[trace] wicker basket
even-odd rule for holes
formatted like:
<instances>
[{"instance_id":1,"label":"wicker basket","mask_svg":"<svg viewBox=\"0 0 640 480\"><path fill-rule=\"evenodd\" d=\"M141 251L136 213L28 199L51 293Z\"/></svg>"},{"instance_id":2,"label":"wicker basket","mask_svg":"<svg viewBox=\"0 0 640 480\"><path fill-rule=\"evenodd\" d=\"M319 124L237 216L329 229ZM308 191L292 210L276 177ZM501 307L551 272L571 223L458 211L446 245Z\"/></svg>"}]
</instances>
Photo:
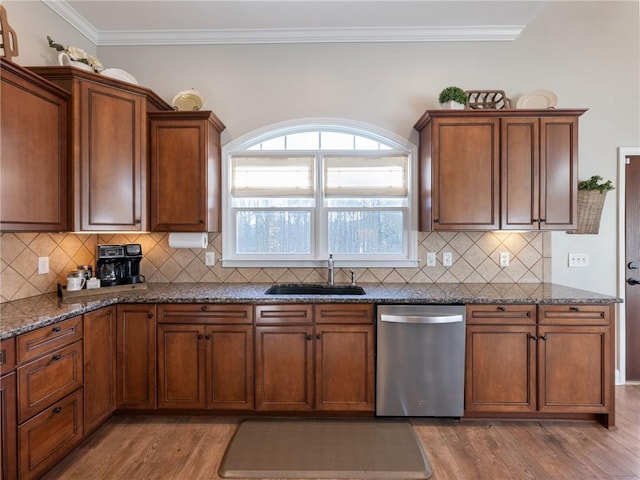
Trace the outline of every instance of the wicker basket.
<instances>
[{"instance_id":1,"label":"wicker basket","mask_svg":"<svg viewBox=\"0 0 640 480\"><path fill-rule=\"evenodd\" d=\"M573 231L568 231L569 234L598 234L602 212L607 192L601 192L597 190L578 190L577 208L578 212L578 221L577 230Z\"/></svg>"}]
</instances>

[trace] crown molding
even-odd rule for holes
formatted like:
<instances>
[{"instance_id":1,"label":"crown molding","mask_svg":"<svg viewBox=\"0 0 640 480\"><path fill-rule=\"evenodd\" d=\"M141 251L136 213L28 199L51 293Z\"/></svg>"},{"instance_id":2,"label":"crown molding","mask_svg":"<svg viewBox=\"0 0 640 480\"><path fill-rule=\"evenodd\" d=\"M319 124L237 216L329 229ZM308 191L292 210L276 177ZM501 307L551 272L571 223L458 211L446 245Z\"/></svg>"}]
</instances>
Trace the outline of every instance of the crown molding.
<instances>
[{"instance_id":1,"label":"crown molding","mask_svg":"<svg viewBox=\"0 0 640 480\"><path fill-rule=\"evenodd\" d=\"M522 31L524 26L458 26L454 27L397 27L337 28L303 28L192 30L124 31L106 31L98 32L98 46L144 45L195 45L316 43L429 42L458 41L468 42L473 41L513 41Z\"/></svg>"},{"instance_id":2,"label":"crown molding","mask_svg":"<svg viewBox=\"0 0 640 480\"><path fill-rule=\"evenodd\" d=\"M324 43L361 43L440 42L452 41L460 42L511 41L516 39L524 29L523 25L469 26L381 27L327 28L234 29L200 30L159 30L137 31L99 31L90 23L63 0L41 0L51 9L97 46L206 45L244 44Z\"/></svg>"}]
</instances>

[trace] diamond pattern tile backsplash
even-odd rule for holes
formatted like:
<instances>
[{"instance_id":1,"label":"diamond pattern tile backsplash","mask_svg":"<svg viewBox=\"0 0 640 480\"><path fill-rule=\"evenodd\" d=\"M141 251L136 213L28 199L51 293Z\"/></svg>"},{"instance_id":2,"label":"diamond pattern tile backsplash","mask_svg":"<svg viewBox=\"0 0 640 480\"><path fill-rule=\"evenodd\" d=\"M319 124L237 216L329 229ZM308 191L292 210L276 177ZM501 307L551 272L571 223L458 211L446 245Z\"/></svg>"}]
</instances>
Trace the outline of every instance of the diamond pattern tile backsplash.
<instances>
[{"instance_id":1,"label":"diamond pattern tile backsplash","mask_svg":"<svg viewBox=\"0 0 640 480\"><path fill-rule=\"evenodd\" d=\"M1 233L0 238L0 303L55 291L58 283L66 284L66 273L78 265L89 264L95 266L96 244L141 243L144 257L141 263L141 273L151 282L291 283L296 282L326 282L325 268L224 268L220 262L222 249L220 233L210 233L208 251L215 251L216 265L211 267L205 265L204 249L176 249L169 247L167 233L136 234L92 235L65 233ZM378 268L356 269L357 282L408 283L456 282L471 283L542 283L551 279L550 234L545 232L432 232L419 234L419 266L415 268ZM39 276L37 270L37 258L47 256L50 260L50 272ZM336 270L336 282L350 282L349 268ZM452 267L443 267L442 252L452 252L453 262ZM507 268L500 267L500 252L509 252L510 264ZM426 266L426 252L435 252L437 260L434 267Z\"/></svg>"}]
</instances>

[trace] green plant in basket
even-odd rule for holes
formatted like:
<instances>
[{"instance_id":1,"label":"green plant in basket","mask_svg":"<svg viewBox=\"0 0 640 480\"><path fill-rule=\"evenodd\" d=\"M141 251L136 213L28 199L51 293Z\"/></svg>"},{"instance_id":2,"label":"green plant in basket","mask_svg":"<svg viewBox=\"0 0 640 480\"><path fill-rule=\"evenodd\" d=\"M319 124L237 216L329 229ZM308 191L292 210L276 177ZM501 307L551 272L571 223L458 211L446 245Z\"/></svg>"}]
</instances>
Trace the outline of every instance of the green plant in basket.
<instances>
[{"instance_id":1,"label":"green plant in basket","mask_svg":"<svg viewBox=\"0 0 640 480\"><path fill-rule=\"evenodd\" d=\"M602 177L598 175L595 175L587 180L581 181L578 184L578 190L596 190L602 193L612 190L616 187L613 186L611 179L604 182Z\"/></svg>"},{"instance_id":2,"label":"green plant in basket","mask_svg":"<svg viewBox=\"0 0 640 480\"><path fill-rule=\"evenodd\" d=\"M468 97L464 90L459 87L453 86L444 88L439 95L439 103L442 104L452 101L465 105L467 105Z\"/></svg>"}]
</instances>

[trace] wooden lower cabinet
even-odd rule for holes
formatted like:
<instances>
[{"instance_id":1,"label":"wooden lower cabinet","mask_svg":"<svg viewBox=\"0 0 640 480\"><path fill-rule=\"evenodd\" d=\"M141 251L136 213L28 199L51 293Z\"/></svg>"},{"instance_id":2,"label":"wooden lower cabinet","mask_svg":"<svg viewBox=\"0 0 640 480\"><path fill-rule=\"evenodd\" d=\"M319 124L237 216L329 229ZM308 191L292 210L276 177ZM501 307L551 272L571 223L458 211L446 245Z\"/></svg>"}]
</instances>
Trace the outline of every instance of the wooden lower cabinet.
<instances>
[{"instance_id":1,"label":"wooden lower cabinet","mask_svg":"<svg viewBox=\"0 0 640 480\"><path fill-rule=\"evenodd\" d=\"M609 305L547 305L533 306L511 305L476 305L467 307L466 381L465 386L465 415L514 413L521 412L558 415L567 414L603 414L601 421L611 427L614 421L613 336L611 320L613 314Z\"/></svg>"},{"instance_id":2,"label":"wooden lower cabinet","mask_svg":"<svg viewBox=\"0 0 640 480\"><path fill-rule=\"evenodd\" d=\"M19 476L21 480L38 478L81 442L83 438L83 390L79 389L44 410L19 426L18 432L19 444Z\"/></svg>"},{"instance_id":3,"label":"wooden lower cabinet","mask_svg":"<svg viewBox=\"0 0 640 480\"><path fill-rule=\"evenodd\" d=\"M155 304L121 304L117 306L116 348L117 352L116 367L117 384L116 389L117 402L118 408L138 410L154 410L157 406L156 394L157 350L157 317Z\"/></svg>"},{"instance_id":4,"label":"wooden lower cabinet","mask_svg":"<svg viewBox=\"0 0 640 480\"><path fill-rule=\"evenodd\" d=\"M291 410L311 410L313 406L313 346L314 334L312 325L282 326L256 326L256 409L284 411Z\"/></svg>"},{"instance_id":5,"label":"wooden lower cabinet","mask_svg":"<svg viewBox=\"0 0 640 480\"><path fill-rule=\"evenodd\" d=\"M374 411L374 353L373 304L318 304L305 306L279 305L261 306L256 316L256 409L272 411Z\"/></svg>"},{"instance_id":6,"label":"wooden lower cabinet","mask_svg":"<svg viewBox=\"0 0 640 480\"><path fill-rule=\"evenodd\" d=\"M116 306L110 306L85 314L83 327L84 335L84 427L87 434L96 429L110 417L117 407L116 402Z\"/></svg>"},{"instance_id":7,"label":"wooden lower cabinet","mask_svg":"<svg viewBox=\"0 0 640 480\"><path fill-rule=\"evenodd\" d=\"M17 408L16 385L16 376L15 372L11 372L0 377L0 480L12 480L17 478Z\"/></svg>"},{"instance_id":8,"label":"wooden lower cabinet","mask_svg":"<svg viewBox=\"0 0 640 480\"><path fill-rule=\"evenodd\" d=\"M158 407L172 409L219 409L252 410L254 405L253 374L253 334L251 306L207 305L163 305L159 307L158 344Z\"/></svg>"}]
</instances>

